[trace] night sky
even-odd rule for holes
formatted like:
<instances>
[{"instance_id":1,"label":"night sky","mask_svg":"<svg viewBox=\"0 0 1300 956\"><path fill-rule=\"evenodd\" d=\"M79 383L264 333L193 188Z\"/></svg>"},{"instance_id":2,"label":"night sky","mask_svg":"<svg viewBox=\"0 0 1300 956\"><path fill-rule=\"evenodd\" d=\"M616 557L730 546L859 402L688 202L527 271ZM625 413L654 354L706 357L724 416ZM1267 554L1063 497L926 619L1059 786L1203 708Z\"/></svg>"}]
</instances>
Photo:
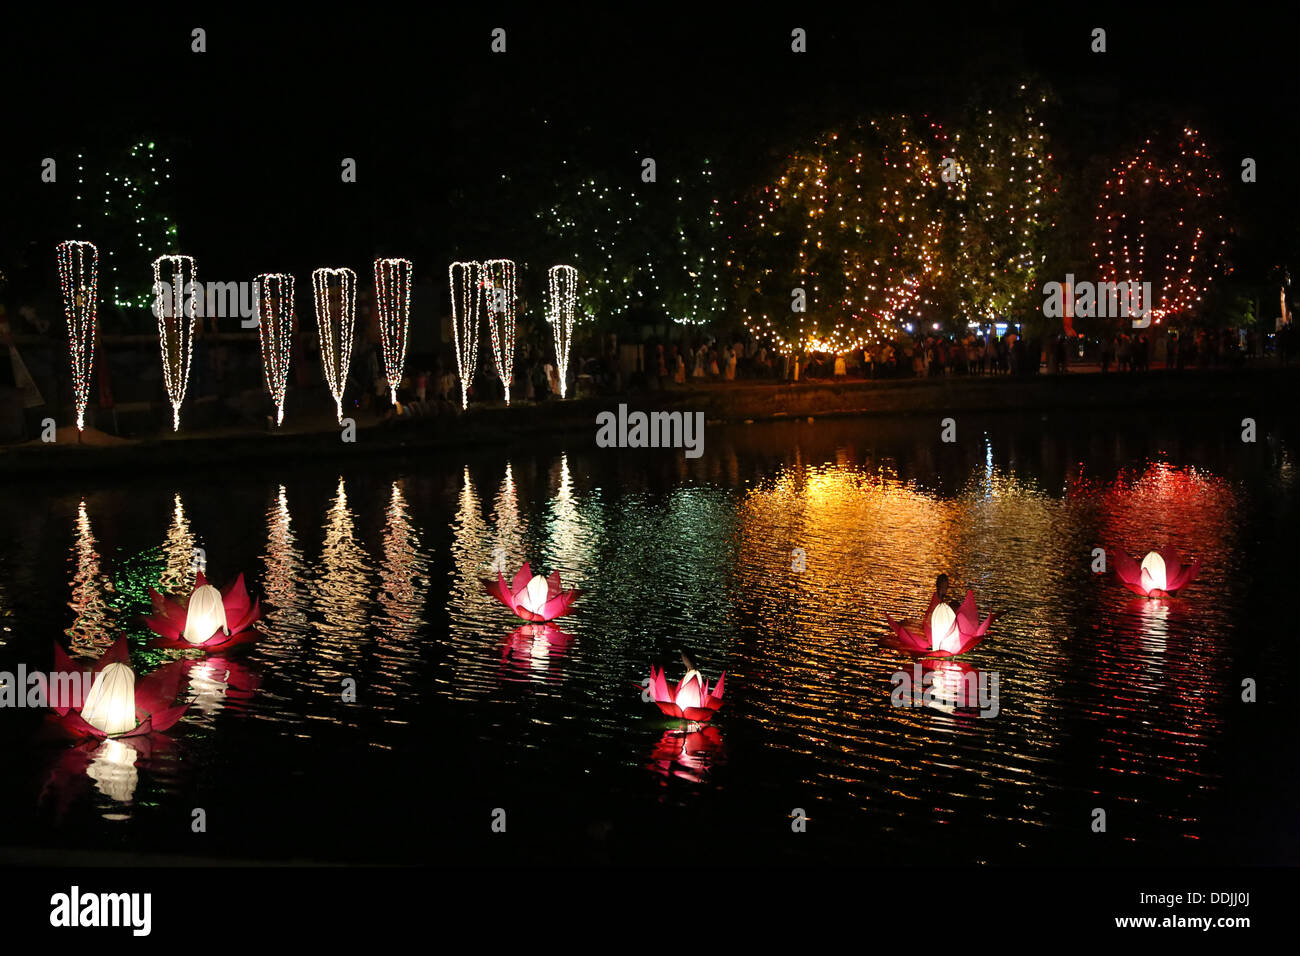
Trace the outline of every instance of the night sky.
<instances>
[{"instance_id":1,"label":"night sky","mask_svg":"<svg viewBox=\"0 0 1300 956\"><path fill-rule=\"evenodd\" d=\"M564 256L536 235L535 214L567 160L576 169L626 174L629 185L650 190L709 156L720 194L729 200L766 181L775 160L800 141L854 116L897 108L943 117L980 88L1007 84L1027 74L1048 84L1058 98L1046 120L1058 173L1067 181L1100 157L1121 152L1159 122L1195 124L1221 151L1238 213L1237 275L1266 282L1269 269L1295 254L1293 159L1298 139L1293 111L1296 65L1290 31L1271 15L1223 12L1212 18L1178 11L1133 13L1129 5L1053 14L997 4L983 9L907 4L905 16L857 6L836 15L800 6L724 13L651 5L576 14L466 5L454 13L374 4L314 16L161 10L142 19L88 15L58 5L25 22L6 12L1 259L14 295L54 285L53 246L73 234L74 154L156 139L171 155L180 251L197 257L203 278L240 279L268 270L308 271L325 263L366 270L374 255L406 255L438 278L452 258ZM61 160L59 183L40 183L40 162L47 155ZM660 183L639 184L640 156L656 157ZM1089 52L1092 27L1108 28L1108 53ZM790 53L790 29L808 30L809 53ZM1259 161L1258 183L1239 182L1243 156ZM190 29L206 28L208 53L190 53ZM508 53L490 53L490 31L507 28ZM340 182L341 158L357 159L358 183Z\"/></svg>"}]
</instances>

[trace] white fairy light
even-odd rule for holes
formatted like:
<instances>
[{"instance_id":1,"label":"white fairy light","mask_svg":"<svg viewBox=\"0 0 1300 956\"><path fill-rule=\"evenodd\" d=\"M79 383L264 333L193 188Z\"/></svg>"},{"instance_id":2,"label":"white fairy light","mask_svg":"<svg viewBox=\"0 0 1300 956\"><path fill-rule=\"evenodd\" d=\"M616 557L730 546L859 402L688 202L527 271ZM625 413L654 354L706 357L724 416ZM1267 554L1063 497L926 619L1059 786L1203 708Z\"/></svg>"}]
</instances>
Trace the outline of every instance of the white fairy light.
<instances>
[{"instance_id":1,"label":"white fairy light","mask_svg":"<svg viewBox=\"0 0 1300 956\"><path fill-rule=\"evenodd\" d=\"M350 269L317 268L313 273L316 312L321 341L322 359L326 378L336 402L338 421L342 422L342 397L350 366L355 320L356 274Z\"/></svg>"},{"instance_id":2,"label":"white fairy light","mask_svg":"<svg viewBox=\"0 0 1300 956\"><path fill-rule=\"evenodd\" d=\"M79 432L84 430L84 414L88 402L90 378L92 373L95 344L97 309L98 252L91 242L70 240L57 245L57 261L68 328L77 428Z\"/></svg>"},{"instance_id":3,"label":"white fairy light","mask_svg":"<svg viewBox=\"0 0 1300 956\"><path fill-rule=\"evenodd\" d=\"M449 267L449 279L452 307L452 326L455 345L459 380L462 396L462 409L467 408L469 390L476 370L479 333L481 291L478 262L453 262Z\"/></svg>"},{"instance_id":4,"label":"white fairy light","mask_svg":"<svg viewBox=\"0 0 1300 956\"><path fill-rule=\"evenodd\" d=\"M498 259L480 263L480 272L494 358L498 373L503 385L506 405L510 404L510 392L515 346L515 324L517 303L516 292L516 265L512 260Z\"/></svg>"},{"instance_id":5,"label":"white fairy light","mask_svg":"<svg viewBox=\"0 0 1300 956\"><path fill-rule=\"evenodd\" d=\"M552 328L554 339L561 399L566 396L567 384L567 372L572 332L575 316L578 274L575 267L564 265L550 267L548 274L549 296L547 318Z\"/></svg>"},{"instance_id":6,"label":"white fairy light","mask_svg":"<svg viewBox=\"0 0 1300 956\"><path fill-rule=\"evenodd\" d=\"M256 279L259 297L259 335L263 365L267 386L277 410L276 425L282 424L285 394L290 357L294 318L294 277L290 274L261 274Z\"/></svg>"},{"instance_id":7,"label":"white fairy light","mask_svg":"<svg viewBox=\"0 0 1300 956\"><path fill-rule=\"evenodd\" d=\"M409 321L412 263L408 259L390 258L374 260L375 294L379 316L383 359L392 402L396 404L396 388L400 385L406 352Z\"/></svg>"},{"instance_id":8,"label":"white fairy light","mask_svg":"<svg viewBox=\"0 0 1300 956\"><path fill-rule=\"evenodd\" d=\"M165 385L173 408L173 429L179 431L179 413L187 388L191 362L194 332L197 325L197 272L194 257L180 255L162 255L152 262L154 278L154 310L158 320L160 343ZM168 295L163 295L162 264L167 263L171 268L171 278Z\"/></svg>"}]
</instances>

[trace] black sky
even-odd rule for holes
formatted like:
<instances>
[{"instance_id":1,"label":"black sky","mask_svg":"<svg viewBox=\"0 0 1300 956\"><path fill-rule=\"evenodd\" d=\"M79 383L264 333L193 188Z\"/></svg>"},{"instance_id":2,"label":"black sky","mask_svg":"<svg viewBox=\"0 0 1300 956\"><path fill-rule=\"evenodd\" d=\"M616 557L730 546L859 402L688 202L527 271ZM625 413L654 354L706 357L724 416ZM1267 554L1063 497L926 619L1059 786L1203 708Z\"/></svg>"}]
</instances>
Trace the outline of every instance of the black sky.
<instances>
[{"instance_id":1,"label":"black sky","mask_svg":"<svg viewBox=\"0 0 1300 956\"><path fill-rule=\"evenodd\" d=\"M1212 18L1179 7L1135 13L1131 5L1060 12L1011 5L809 8L631 5L614 8L463 6L454 10L375 4L294 14L199 6L110 16L53 6L29 21L6 12L0 263L11 274L72 233L67 175L54 185L39 183L40 160L153 138L170 146L182 250L201 259L205 276L237 278L268 270L306 271L323 264L365 265L376 254L406 255L443 273L450 257L512 256L561 161L637 182L640 155L655 156L662 176L707 154L723 191L758 183L772 160L802 136L857 115L891 108L942 114L962 103L974 87L1033 74L1048 82L1059 98L1048 129L1063 176L1076 175L1092 157L1122 150L1158 122L1195 123L1219 146L1240 207L1247 259L1264 261L1258 247L1294 250L1295 67L1285 18L1220 12ZM1259 182L1246 186L1234 172L1246 155L1259 161ZM809 53L790 53L790 29L807 29ZM342 157L358 160L358 183L340 183ZM1107 28L1107 53L1089 51L1091 29ZM490 53L490 31L507 29L507 54ZM189 51L194 26L206 29L208 53Z\"/></svg>"}]
</instances>

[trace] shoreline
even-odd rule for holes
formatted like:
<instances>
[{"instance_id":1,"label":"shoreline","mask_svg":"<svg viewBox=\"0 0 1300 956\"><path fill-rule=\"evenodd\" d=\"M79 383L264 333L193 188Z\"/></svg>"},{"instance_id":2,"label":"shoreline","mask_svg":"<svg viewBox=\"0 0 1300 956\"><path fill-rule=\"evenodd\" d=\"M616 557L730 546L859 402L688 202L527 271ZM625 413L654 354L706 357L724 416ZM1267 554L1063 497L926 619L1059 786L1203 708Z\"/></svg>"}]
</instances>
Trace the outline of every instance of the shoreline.
<instances>
[{"instance_id":1,"label":"shoreline","mask_svg":"<svg viewBox=\"0 0 1300 956\"><path fill-rule=\"evenodd\" d=\"M1179 406L1263 418L1271 412L1285 412L1300 392L1300 367L1225 370L1154 370L1143 373L1076 372L1020 378L982 376L927 379L715 383L507 406L499 402L402 421L383 421L372 414L356 413L355 443L344 442L333 416L276 432L249 427L200 430L138 439L111 439L103 444L76 444L76 430L61 427L54 443L35 441L0 448L0 479L19 479L77 472L150 469L191 470L226 467L229 463L344 458L363 451L366 455L400 455L427 450L510 444L528 436L585 433L594 447L597 415L626 403L629 410L703 412L707 425L829 417L911 417L940 414L1123 410Z\"/></svg>"}]
</instances>

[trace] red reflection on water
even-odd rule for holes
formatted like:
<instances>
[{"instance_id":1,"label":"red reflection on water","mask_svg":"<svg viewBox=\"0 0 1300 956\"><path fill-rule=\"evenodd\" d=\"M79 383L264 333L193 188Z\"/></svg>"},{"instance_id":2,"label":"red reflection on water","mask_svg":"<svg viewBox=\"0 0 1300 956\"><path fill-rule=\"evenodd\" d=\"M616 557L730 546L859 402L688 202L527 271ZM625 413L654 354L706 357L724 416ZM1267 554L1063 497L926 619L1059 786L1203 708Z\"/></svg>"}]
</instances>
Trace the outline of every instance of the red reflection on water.
<instances>
[{"instance_id":1,"label":"red reflection on water","mask_svg":"<svg viewBox=\"0 0 1300 956\"><path fill-rule=\"evenodd\" d=\"M721 764L725 759L724 741L718 728L710 725L684 733L674 730L666 731L651 753L647 767L667 777L677 777L695 783L702 782L711 768Z\"/></svg>"},{"instance_id":2,"label":"red reflection on water","mask_svg":"<svg viewBox=\"0 0 1300 956\"><path fill-rule=\"evenodd\" d=\"M554 668L559 658L563 656L574 638L551 624L528 624L518 628L507 636L503 642L501 661L505 667L525 676L534 676L538 674L549 674Z\"/></svg>"}]
</instances>

